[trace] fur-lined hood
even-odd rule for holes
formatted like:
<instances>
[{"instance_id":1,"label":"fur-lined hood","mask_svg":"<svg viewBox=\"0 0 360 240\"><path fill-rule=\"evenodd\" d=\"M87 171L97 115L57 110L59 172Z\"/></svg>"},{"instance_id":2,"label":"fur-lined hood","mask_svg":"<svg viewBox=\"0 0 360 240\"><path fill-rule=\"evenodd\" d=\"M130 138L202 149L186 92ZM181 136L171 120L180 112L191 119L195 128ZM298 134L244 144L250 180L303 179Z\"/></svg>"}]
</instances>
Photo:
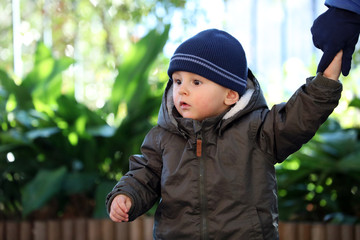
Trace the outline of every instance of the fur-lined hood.
<instances>
[{"instance_id":1,"label":"fur-lined hood","mask_svg":"<svg viewBox=\"0 0 360 240\"><path fill-rule=\"evenodd\" d=\"M259 83L250 70L248 72L247 91L241 96L238 102L225 113L220 116L212 118L206 119L205 118L204 122L213 122L215 121L220 132L224 130L228 124L246 114L260 108L267 108L267 104L260 87ZM173 81L169 80L163 96L162 104L160 110L158 118L158 125L174 133L179 133L183 135L189 135L188 130L190 130L180 126L191 126L202 125L199 121L190 119L186 119L179 117L174 105L172 94Z\"/></svg>"}]
</instances>

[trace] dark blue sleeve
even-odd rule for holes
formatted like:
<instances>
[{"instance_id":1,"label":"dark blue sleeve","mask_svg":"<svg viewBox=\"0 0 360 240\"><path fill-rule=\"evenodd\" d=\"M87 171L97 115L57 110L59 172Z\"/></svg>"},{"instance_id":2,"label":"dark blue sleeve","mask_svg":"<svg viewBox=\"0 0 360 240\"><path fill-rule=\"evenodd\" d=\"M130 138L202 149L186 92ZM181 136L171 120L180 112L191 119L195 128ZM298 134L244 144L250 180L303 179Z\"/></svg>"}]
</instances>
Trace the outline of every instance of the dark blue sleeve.
<instances>
[{"instance_id":1,"label":"dark blue sleeve","mask_svg":"<svg viewBox=\"0 0 360 240\"><path fill-rule=\"evenodd\" d=\"M360 0L326 0L325 3L326 6L330 7L334 7L347 10L354 12L358 14L360 14Z\"/></svg>"}]
</instances>

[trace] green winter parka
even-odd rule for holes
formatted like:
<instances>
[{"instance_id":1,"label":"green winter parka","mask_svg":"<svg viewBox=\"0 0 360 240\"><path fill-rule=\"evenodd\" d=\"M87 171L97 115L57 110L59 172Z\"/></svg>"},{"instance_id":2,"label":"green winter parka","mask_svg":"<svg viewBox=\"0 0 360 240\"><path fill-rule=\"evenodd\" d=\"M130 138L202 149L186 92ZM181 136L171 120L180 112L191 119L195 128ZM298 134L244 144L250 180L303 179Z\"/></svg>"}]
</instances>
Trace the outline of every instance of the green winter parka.
<instances>
[{"instance_id":1,"label":"green winter parka","mask_svg":"<svg viewBox=\"0 0 360 240\"><path fill-rule=\"evenodd\" d=\"M324 78L320 73L315 78L308 78L306 83L297 90L287 103L277 104L269 111L258 82L249 70L247 91L235 106L220 116L199 121L182 118L175 109L172 98L172 80L167 85L158 119L158 124L146 136L141 148L141 155L130 156L129 172L124 175L107 197L106 203L109 211L113 197L121 193L131 197L132 203L129 215L130 222L149 210L156 201L160 200L155 216L155 222L153 235L154 239L199 239L274 240L279 238L278 231L277 187L274 164L281 162L311 139L319 127L328 117L337 105L341 95L342 83Z\"/></svg>"}]
</instances>

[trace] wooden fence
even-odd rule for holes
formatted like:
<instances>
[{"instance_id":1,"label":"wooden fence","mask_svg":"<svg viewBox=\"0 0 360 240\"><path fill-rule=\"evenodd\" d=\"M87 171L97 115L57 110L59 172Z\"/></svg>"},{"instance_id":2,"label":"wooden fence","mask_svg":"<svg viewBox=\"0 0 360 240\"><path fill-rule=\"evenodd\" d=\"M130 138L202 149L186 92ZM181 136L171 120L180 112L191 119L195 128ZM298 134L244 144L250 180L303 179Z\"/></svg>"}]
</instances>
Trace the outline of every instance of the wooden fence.
<instances>
[{"instance_id":1,"label":"wooden fence","mask_svg":"<svg viewBox=\"0 0 360 240\"><path fill-rule=\"evenodd\" d=\"M37 221L32 222L26 221L16 222L12 221L0 222L0 240L148 240L152 239L153 218L146 217L142 217L130 223L115 223L108 219L69 219L59 220Z\"/></svg>"},{"instance_id":2,"label":"wooden fence","mask_svg":"<svg viewBox=\"0 0 360 240\"><path fill-rule=\"evenodd\" d=\"M152 239L153 219L148 217L142 217L131 223L115 223L107 219L71 219L59 220L37 221L32 222L26 221L17 222L11 221L0 221L0 240L148 240ZM279 226L280 240L360 240L360 225L340 225L315 223L293 223L281 222Z\"/></svg>"},{"instance_id":3,"label":"wooden fence","mask_svg":"<svg viewBox=\"0 0 360 240\"><path fill-rule=\"evenodd\" d=\"M279 222L279 232L281 240L360 240L360 224L356 225L339 225L335 224L313 223L301 223L283 222Z\"/></svg>"}]
</instances>

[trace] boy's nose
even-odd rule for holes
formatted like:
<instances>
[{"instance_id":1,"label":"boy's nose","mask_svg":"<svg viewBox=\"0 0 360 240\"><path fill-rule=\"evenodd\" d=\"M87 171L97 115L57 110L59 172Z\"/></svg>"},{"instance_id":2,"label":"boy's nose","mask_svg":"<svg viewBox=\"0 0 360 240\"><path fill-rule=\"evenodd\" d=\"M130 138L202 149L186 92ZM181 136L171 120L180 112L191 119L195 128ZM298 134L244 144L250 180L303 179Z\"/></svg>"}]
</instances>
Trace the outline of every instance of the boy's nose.
<instances>
[{"instance_id":1,"label":"boy's nose","mask_svg":"<svg viewBox=\"0 0 360 240\"><path fill-rule=\"evenodd\" d=\"M188 95L188 89L186 85L186 83L185 85L184 83L180 85L179 90L179 94L182 95Z\"/></svg>"}]
</instances>

